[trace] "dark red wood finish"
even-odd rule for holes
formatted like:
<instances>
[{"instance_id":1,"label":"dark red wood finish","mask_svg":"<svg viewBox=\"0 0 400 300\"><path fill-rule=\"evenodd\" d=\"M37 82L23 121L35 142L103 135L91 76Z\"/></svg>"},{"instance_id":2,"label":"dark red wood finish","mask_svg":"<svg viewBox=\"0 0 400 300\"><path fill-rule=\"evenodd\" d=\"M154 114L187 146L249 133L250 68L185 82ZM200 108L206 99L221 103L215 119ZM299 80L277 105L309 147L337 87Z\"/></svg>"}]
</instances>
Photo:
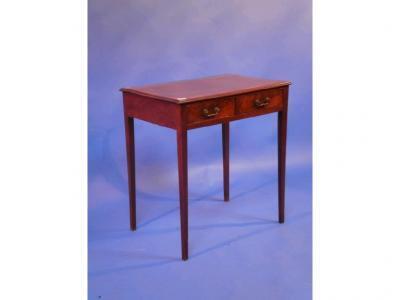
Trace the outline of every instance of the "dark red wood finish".
<instances>
[{"instance_id":1,"label":"dark red wood finish","mask_svg":"<svg viewBox=\"0 0 400 300\"><path fill-rule=\"evenodd\" d=\"M135 156L134 133L134 119L130 117L125 114L125 127L126 141L127 163L128 175L129 197L130 219L130 227L132 231L136 230L136 195L135 172Z\"/></svg>"},{"instance_id":2,"label":"dark red wood finish","mask_svg":"<svg viewBox=\"0 0 400 300\"><path fill-rule=\"evenodd\" d=\"M274 89L261 91L256 93L250 93L242 95L236 97L236 110L237 114L260 114L258 113L264 114L270 112L277 111L281 110L283 103L283 96L284 88L276 88ZM255 103L258 99L261 103L263 101L267 101L269 105L260 106L256 106Z\"/></svg>"},{"instance_id":3,"label":"dark red wood finish","mask_svg":"<svg viewBox=\"0 0 400 300\"><path fill-rule=\"evenodd\" d=\"M180 211L181 233L181 242L182 260L188 260L188 178L187 155L187 130L183 128L179 128L177 131L177 142L178 164L179 189L180 203Z\"/></svg>"},{"instance_id":4,"label":"dark red wood finish","mask_svg":"<svg viewBox=\"0 0 400 300\"><path fill-rule=\"evenodd\" d=\"M286 148L287 126L288 102L288 89L285 89L283 96L283 105L282 110L278 112L278 195L279 217L279 223L284 223L285 217L285 180L286 158Z\"/></svg>"},{"instance_id":5,"label":"dark red wood finish","mask_svg":"<svg viewBox=\"0 0 400 300\"><path fill-rule=\"evenodd\" d=\"M147 98L142 96L124 92L123 96L124 100L124 107L125 115L136 118L163 126L175 129L181 124L181 107L175 104L169 102L161 101L157 99Z\"/></svg>"},{"instance_id":6,"label":"dark red wood finish","mask_svg":"<svg viewBox=\"0 0 400 300\"><path fill-rule=\"evenodd\" d=\"M220 98L213 100L209 100L196 102L182 105L184 112L184 116L187 126L193 126L199 125L201 126L208 123L213 120L217 119L219 120L232 118L235 114L235 104L233 96L228 98ZM206 117L204 113L204 109L208 110L210 115L211 114L215 113L215 109L219 110L216 116Z\"/></svg>"},{"instance_id":7,"label":"dark red wood finish","mask_svg":"<svg viewBox=\"0 0 400 300\"><path fill-rule=\"evenodd\" d=\"M225 123L222 123L222 133L223 155L223 175L224 195L224 201L229 201L229 151L230 135L229 122Z\"/></svg>"},{"instance_id":8,"label":"dark red wood finish","mask_svg":"<svg viewBox=\"0 0 400 300\"><path fill-rule=\"evenodd\" d=\"M121 88L122 91L171 102L180 104L202 100L226 97L251 92L255 92L289 85L290 81L278 80L271 80L244 76L233 74L226 74L224 75L220 75L201 78L188 80L183 80L158 84L153 84L137 87L133 87Z\"/></svg>"},{"instance_id":9,"label":"dark red wood finish","mask_svg":"<svg viewBox=\"0 0 400 300\"><path fill-rule=\"evenodd\" d=\"M132 231L136 229L135 161L134 138L134 118L136 118L176 130L177 138L181 235L182 260L187 260L189 255L188 246L188 177L187 154L187 131L190 129L218 124L222 124L223 179L224 185L224 201L229 201L229 122L270 113L278 112L278 194L279 222L284 223L285 197L285 176L288 88L291 82L278 80L270 80L234 75L223 75L191 80L186 80L169 83L152 85L141 87L120 89L123 93L128 173L130 212L130 222Z\"/></svg>"}]
</instances>

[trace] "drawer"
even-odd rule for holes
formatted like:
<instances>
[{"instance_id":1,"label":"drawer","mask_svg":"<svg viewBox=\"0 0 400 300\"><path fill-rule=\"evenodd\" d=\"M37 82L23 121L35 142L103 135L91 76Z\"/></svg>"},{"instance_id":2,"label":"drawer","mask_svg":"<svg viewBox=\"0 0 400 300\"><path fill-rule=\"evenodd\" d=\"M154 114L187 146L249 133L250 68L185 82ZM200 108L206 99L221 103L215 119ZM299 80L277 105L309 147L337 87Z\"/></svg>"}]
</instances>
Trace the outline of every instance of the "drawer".
<instances>
[{"instance_id":1,"label":"drawer","mask_svg":"<svg viewBox=\"0 0 400 300\"><path fill-rule=\"evenodd\" d=\"M206 123L225 118L234 116L235 108L234 97L229 97L229 98L201 101L185 105L185 111L184 111L187 124Z\"/></svg>"},{"instance_id":2,"label":"drawer","mask_svg":"<svg viewBox=\"0 0 400 300\"><path fill-rule=\"evenodd\" d=\"M249 113L255 113L253 114L261 113L265 113L280 110L283 104L283 89L273 89L271 90L267 90L254 93L244 94L236 97L236 111L238 114Z\"/></svg>"}]
</instances>

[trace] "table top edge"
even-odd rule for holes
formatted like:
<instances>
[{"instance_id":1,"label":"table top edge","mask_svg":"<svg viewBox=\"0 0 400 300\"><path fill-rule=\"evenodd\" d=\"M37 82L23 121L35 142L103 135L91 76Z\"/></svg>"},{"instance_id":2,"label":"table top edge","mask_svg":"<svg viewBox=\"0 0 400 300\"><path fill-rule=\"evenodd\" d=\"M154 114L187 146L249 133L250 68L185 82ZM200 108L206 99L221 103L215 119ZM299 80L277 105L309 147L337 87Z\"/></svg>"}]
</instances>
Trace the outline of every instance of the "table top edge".
<instances>
[{"instance_id":1,"label":"table top edge","mask_svg":"<svg viewBox=\"0 0 400 300\"><path fill-rule=\"evenodd\" d=\"M262 85L254 87L244 88L236 90L232 90L224 92L211 94L197 97L179 98L164 96L153 93L147 93L133 87L121 88L118 90L124 93L134 94L150 98L162 100L179 104L183 104L191 102L194 102L232 96L253 92L264 90L288 86L293 83L290 81L280 81L278 79L276 84Z\"/></svg>"}]
</instances>

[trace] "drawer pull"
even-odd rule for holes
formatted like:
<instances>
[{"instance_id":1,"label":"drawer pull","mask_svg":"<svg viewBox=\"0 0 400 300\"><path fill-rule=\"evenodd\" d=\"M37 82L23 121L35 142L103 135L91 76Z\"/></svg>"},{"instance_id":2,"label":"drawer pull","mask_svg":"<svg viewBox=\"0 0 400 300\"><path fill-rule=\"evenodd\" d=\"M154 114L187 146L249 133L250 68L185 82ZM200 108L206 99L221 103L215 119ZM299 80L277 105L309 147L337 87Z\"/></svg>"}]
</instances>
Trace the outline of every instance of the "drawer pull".
<instances>
[{"instance_id":1,"label":"drawer pull","mask_svg":"<svg viewBox=\"0 0 400 300\"><path fill-rule=\"evenodd\" d=\"M211 112L206 108L203 109L203 116L207 118L213 117L217 115L220 111L219 107L214 107L213 112Z\"/></svg>"},{"instance_id":2,"label":"drawer pull","mask_svg":"<svg viewBox=\"0 0 400 300\"><path fill-rule=\"evenodd\" d=\"M254 101L254 105L257 107L262 107L267 106L270 102L269 103L270 98L268 97L267 97L263 100L257 99Z\"/></svg>"}]
</instances>

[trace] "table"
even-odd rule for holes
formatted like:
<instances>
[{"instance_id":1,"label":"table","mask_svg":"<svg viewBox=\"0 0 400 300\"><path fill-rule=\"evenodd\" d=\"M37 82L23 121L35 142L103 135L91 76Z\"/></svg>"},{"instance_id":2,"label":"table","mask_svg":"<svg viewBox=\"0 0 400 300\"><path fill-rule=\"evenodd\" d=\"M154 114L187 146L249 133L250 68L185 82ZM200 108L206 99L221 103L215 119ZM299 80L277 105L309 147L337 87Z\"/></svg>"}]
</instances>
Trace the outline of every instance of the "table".
<instances>
[{"instance_id":1,"label":"table","mask_svg":"<svg viewBox=\"0 0 400 300\"><path fill-rule=\"evenodd\" d=\"M136 230L136 198L135 173L134 122L135 118L176 130L177 141L179 190L182 260L188 260L188 177L187 154L187 132L191 129L218 124L222 125L224 201L229 201L229 122L270 113L278 113L278 211L279 223L284 223L285 191L285 170L288 100L289 81L279 80L270 80L231 74L226 74L195 79L176 81L167 83L146 85L139 87L132 87L122 88L125 126L130 210L130 230Z\"/></svg>"}]
</instances>

